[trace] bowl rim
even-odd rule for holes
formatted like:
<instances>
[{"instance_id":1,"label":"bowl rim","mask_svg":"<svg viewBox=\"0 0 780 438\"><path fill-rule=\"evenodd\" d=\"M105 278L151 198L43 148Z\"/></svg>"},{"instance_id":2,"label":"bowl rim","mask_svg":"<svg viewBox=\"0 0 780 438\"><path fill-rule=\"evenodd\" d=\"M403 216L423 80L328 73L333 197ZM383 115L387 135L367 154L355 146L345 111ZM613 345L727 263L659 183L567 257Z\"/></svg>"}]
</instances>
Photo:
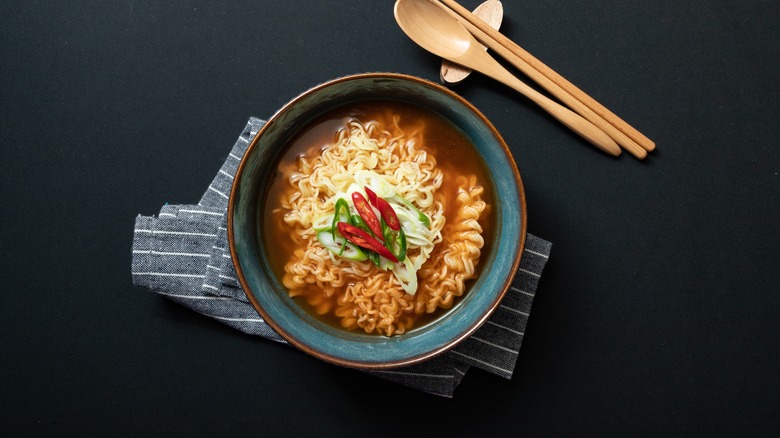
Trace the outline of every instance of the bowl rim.
<instances>
[{"instance_id":1,"label":"bowl rim","mask_svg":"<svg viewBox=\"0 0 780 438\"><path fill-rule=\"evenodd\" d=\"M524 252L527 232L527 215L525 191L517 165L511 152L505 141L493 124L474 105L458 94L443 86L423 78L401 73L381 72L370 72L346 75L323 82L308 89L291 99L271 116L252 139L238 165L231 188L227 211L227 233L229 249L239 282L250 303L267 324L287 342L306 353L327 362L347 367L371 370L385 370L420 363L441 355L452 349L479 329L493 314L507 293L517 272ZM292 336L268 314L255 296L245 278L239 259L235 243L234 214L236 196L240 186L239 182L244 172L248 157L254 149L262 136L278 117L305 97L322 89L341 83L361 79L389 79L413 82L446 95L462 104L485 124L502 149L510 166L520 202L520 237L511 267L508 271L498 294L490 304L487 311L471 324L467 330L430 351L414 356L387 362L366 362L338 357L313 348Z\"/></svg>"}]
</instances>

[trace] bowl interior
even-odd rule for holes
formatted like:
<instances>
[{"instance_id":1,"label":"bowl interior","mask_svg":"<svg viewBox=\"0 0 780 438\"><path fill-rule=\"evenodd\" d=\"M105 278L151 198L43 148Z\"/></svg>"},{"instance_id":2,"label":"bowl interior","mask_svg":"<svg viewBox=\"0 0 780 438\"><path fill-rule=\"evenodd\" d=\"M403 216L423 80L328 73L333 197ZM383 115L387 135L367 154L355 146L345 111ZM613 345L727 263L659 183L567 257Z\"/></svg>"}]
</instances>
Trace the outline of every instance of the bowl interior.
<instances>
[{"instance_id":1,"label":"bowl interior","mask_svg":"<svg viewBox=\"0 0 780 438\"><path fill-rule=\"evenodd\" d=\"M274 115L252 141L236 175L229 208L228 234L231 251L241 283L250 301L267 323L288 341L307 352L327 361L343 365L367 368L387 368L411 364L441 353L469 335L484 322L506 292L519 263L525 236L525 199L518 171L506 145L485 117L463 99L446 89L430 82L409 76L392 74L366 74L337 79L314 88L297 97ZM261 230L265 199L269 182L276 172L279 158L289 140L310 122L334 108L358 101L378 99L400 100L432 110L450 121L470 139L487 165L495 203L491 209L495 223L492 250L481 257L482 273L468 292L444 315L428 324L401 335L389 337L345 331L331 326L313 317L292 300L277 279L267 261L274 249L267 248Z\"/></svg>"}]
</instances>

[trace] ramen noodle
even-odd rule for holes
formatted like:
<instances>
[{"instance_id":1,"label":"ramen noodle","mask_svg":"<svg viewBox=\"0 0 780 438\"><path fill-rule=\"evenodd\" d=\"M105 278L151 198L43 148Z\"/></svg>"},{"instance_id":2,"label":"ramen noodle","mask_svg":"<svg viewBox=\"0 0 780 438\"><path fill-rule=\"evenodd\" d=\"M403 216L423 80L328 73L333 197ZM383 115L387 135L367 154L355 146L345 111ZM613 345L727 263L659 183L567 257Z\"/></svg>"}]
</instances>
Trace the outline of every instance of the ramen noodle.
<instances>
[{"instance_id":1,"label":"ramen noodle","mask_svg":"<svg viewBox=\"0 0 780 438\"><path fill-rule=\"evenodd\" d=\"M295 140L280 162L279 172L270 190L266 204L265 232L277 273L289 294L305 308L323 320L346 329L387 336L402 334L452 307L468 290L470 282L478 275L478 264L485 245L483 234L488 223L490 194L485 189L485 173L480 161L462 134L438 116L404 104L361 104L324 118Z\"/></svg>"}]
</instances>

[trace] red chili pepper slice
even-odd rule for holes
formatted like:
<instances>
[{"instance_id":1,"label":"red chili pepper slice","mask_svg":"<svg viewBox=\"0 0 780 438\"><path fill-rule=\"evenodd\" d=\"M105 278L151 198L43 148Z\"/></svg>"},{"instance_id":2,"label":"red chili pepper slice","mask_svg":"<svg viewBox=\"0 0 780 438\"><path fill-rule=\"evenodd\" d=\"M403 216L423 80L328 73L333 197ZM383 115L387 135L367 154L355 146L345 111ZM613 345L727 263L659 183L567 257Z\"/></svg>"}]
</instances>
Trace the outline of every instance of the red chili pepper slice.
<instances>
[{"instance_id":1,"label":"red chili pepper slice","mask_svg":"<svg viewBox=\"0 0 780 438\"><path fill-rule=\"evenodd\" d=\"M364 190L366 191L368 198L369 201L371 205L378 208L377 205L377 197L376 193L366 186L364 186Z\"/></svg>"},{"instance_id":2,"label":"red chili pepper slice","mask_svg":"<svg viewBox=\"0 0 780 438\"><path fill-rule=\"evenodd\" d=\"M378 210L379 210L382 217L389 228L395 231L400 230L400 222L394 210L390 204L384 199L378 196L376 200Z\"/></svg>"},{"instance_id":3,"label":"red chili pepper slice","mask_svg":"<svg viewBox=\"0 0 780 438\"><path fill-rule=\"evenodd\" d=\"M360 192L353 192L352 197L353 203L358 213L374 234L378 239L382 240L383 237L379 220L366 199Z\"/></svg>"},{"instance_id":4,"label":"red chili pepper slice","mask_svg":"<svg viewBox=\"0 0 780 438\"><path fill-rule=\"evenodd\" d=\"M400 222L392 206L384 199L376 195L376 193L366 186L363 187L368 196L370 203L379 210L386 223L392 230L397 231L400 229Z\"/></svg>"},{"instance_id":5,"label":"red chili pepper slice","mask_svg":"<svg viewBox=\"0 0 780 438\"><path fill-rule=\"evenodd\" d=\"M398 258L377 240L361 229L344 222L338 222L337 227L338 231L349 241L363 248L375 251L381 256L395 263L399 263Z\"/></svg>"}]
</instances>

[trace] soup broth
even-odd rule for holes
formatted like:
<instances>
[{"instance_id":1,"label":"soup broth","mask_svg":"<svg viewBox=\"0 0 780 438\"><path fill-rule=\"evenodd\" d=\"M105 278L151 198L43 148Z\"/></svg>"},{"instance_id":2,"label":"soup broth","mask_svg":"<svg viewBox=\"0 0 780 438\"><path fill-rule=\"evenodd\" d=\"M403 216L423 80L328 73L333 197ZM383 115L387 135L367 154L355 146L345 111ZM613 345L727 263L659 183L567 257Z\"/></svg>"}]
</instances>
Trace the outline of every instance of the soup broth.
<instances>
[{"instance_id":1,"label":"soup broth","mask_svg":"<svg viewBox=\"0 0 780 438\"><path fill-rule=\"evenodd\" d=\"M370 334L387 335L399 334L422 326L438 317L466 294L481 271L479 258L490 251L493 220L491 210L495 198L484 163L463 133L439 115L411 104L394 101L369 101L352 104L323 115L289 142L278 163L278 169L269 186L264 205L261 233L273 273L288 289L296 302L311 315L333 326ZM358 261L342 260L335 254L306 252L306 246L317 245L307 227L312 227L291 204L300 200L303 182L319 167L325 166L318 158L338 142L355 123L365 126L373 124L388 130L384 135L371 134L386 141L399 131L408 136L399 137L402 143L414 137L418 162L435 163L437 182L432 176L427 183L441 183L432 193L441 218L430 213L432 224L441 224L441 238L417 273L417 292L413 296L400 289L395 278L385 270L373 266L370 260ZM461 271L445 266L443 260L448 255L462 259L473 258ZM311 198L326 204L334 194L319 189ZM428 292L434 278L439 287L454 289L434 299L435 292ZM358 274L341 276L338 270L347 268L366 274L362 280ZM370 300L354 298L356 291L372 291ZM470 248L471 256L452 254L458 248ZM471 242L458 242L458 235L466 236L468 230ZM392 296L377 298L388 291L395 291ZM374 284L380 276L388 284ZM313 269L319 269L322 273L311 275ZM389 314L393 314L393 322L388 324ZM468 217L469 211L479 216ZM366 286L355 285L364 280ZM328 225L329 220L318 221ZM466 224L472 228L464 231Z\"/></svg>"}]
</instances>

